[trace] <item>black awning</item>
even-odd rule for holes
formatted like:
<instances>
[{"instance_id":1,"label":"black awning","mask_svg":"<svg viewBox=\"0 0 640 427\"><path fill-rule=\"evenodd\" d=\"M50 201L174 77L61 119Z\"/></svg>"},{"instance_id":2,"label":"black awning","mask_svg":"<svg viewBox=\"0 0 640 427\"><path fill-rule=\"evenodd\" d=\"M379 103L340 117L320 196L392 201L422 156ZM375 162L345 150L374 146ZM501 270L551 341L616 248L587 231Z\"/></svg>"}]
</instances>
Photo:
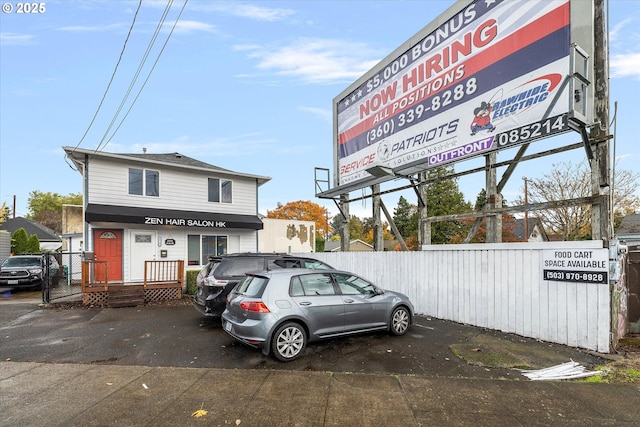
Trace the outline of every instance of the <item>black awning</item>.
<instances>
[{"instance_id":1,"label":"black awning","mask_svg":"<svg viewBox=\"0 0 640 427\"><path fill-rule=\"evenodd\" d=\"M263 223L257 215L244 215L217 213L146 208L93 204L88 204L85 213L85 219L88 223L97 222L123 223L165 226L192 227L233 229L244 229L259 230L263 228Z\"/></svg>"}]
</instances>

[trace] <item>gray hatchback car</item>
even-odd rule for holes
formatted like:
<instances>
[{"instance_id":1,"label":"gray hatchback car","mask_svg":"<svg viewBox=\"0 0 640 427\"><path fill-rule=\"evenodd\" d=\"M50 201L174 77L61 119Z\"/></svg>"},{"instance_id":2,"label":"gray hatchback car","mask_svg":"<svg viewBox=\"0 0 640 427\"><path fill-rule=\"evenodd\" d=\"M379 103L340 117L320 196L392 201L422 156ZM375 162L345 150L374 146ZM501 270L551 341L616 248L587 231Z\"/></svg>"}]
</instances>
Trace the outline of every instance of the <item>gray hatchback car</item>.
<instances>
[{"instance_id":1,"label":"gray hatchback car","mask_svg":"<svg viewBox=\"0 0 640 427\"><path fill-rule=\"evenodd\" d=\"M360 333L385 330L394 335L404 335L413 321L414 309L407 296L397 292L380 289L370 282L352 273L335 270L283 269L249 274L228 294L226 310L222 313L222 325L225 332L244 344L261 349L265 355L272 353L279 361L290 361L299 357L308 342Z\"/></svg>"}]
</instances>

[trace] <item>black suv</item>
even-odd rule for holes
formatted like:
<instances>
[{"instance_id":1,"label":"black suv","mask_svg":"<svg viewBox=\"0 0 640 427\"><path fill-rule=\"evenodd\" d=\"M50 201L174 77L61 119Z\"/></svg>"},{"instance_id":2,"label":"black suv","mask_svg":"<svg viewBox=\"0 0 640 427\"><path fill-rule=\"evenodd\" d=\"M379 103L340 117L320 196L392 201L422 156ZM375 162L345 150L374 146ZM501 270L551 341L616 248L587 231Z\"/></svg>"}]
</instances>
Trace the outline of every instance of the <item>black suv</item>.
<instances>
[{"instance_id":1,"label":"black suv","mask_svg":"<svg viewBox=\"0 0 640 427\"><path fill-rule=\"evenodd\" d=\"M226 297L236 284L244 277L246 272L260 271L284 268L332 269L332 267L316 259L275 253L237 253L225 255L209 257L209 262L199 273L197 277L197 288L194 300L195 308L204 315L208 317L220 317L226 306Z\"/></svg>"}]
</instances>

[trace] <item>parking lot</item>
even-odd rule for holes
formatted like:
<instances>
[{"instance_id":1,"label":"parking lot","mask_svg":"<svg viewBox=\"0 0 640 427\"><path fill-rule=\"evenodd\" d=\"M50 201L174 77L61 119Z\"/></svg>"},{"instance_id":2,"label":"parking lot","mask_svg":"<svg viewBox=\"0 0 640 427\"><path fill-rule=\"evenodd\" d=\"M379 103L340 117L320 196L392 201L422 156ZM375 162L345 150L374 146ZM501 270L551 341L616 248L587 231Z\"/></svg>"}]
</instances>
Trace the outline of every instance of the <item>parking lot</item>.
<instances>
[{"instance_id":1,"label":"parking lot","mask_svg":"<svg viewBox=\"0 0 640 427\"><path fill-rule=\"evenodd\" d=\"M599 355L573 348L541 342L531 339L418 315L415 323L405 336L395 337L382 332L311 343L300 359L285 364L263 355L260 351L240 344L223 331L219 321L201 317L188 298L177 302L126 308L88 308L83 306L58 308L55 304L43 309L38 307L39 292L21 292L1 300L0 318L1 356L3 360L39 362L76 363L242 369L262 369L372 373L411 374L448 377L501 378L519 376L514 367L542 368L573 360L590 367L604 363Z\"/></svg>"},{"instance_id":2,"label":"parking lot","mask_svg":"<svg viewBox=\"0 0 640 427\"><path fill-rule=\"evenodd\" d=\"M379 333L312 343L297 360L285 364L232 340L217 322L202 318L189 300L128 308L91 308L70 305L39 307L39 292L4 295L0 302L0 411L3 415L0 425L48 426L161 425L326 426L349 425L367 426L486 425L496 426L571 425L637 425L640 407L636 384L593 384L577 381L530 381L515 367L544 368L573 360L590 369L604 362L602 355L419 315L409 333L400 337Z\"/></svg>"}]
</instances>

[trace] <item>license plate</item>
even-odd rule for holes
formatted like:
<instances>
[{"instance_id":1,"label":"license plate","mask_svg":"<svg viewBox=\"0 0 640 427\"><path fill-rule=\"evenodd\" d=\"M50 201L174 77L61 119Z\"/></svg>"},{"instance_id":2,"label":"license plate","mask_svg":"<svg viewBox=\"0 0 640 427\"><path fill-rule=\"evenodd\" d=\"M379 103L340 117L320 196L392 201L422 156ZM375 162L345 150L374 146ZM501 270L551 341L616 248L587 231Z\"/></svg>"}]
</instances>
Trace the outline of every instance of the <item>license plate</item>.
<instances>
[{"instance_id":1,"label":"license plate","mask_svg":"<svg viewBox=\"0 0 640 427\"><path fill-rule=\"evenodd\" d=\"M17 285L19 283L18 280L8 280L8 285Z\"/></svg>"},{"instance_id":2,"label":"license plate","mask_svg":"<svg viewBox=\"0 0 640 427\"><path fill-rule=\"evenodd\" d=\"M229 332L231 332L232 328L232 324L230 322L226 322L225 325L225 330Z\"/></svg>"}]
</instances>

